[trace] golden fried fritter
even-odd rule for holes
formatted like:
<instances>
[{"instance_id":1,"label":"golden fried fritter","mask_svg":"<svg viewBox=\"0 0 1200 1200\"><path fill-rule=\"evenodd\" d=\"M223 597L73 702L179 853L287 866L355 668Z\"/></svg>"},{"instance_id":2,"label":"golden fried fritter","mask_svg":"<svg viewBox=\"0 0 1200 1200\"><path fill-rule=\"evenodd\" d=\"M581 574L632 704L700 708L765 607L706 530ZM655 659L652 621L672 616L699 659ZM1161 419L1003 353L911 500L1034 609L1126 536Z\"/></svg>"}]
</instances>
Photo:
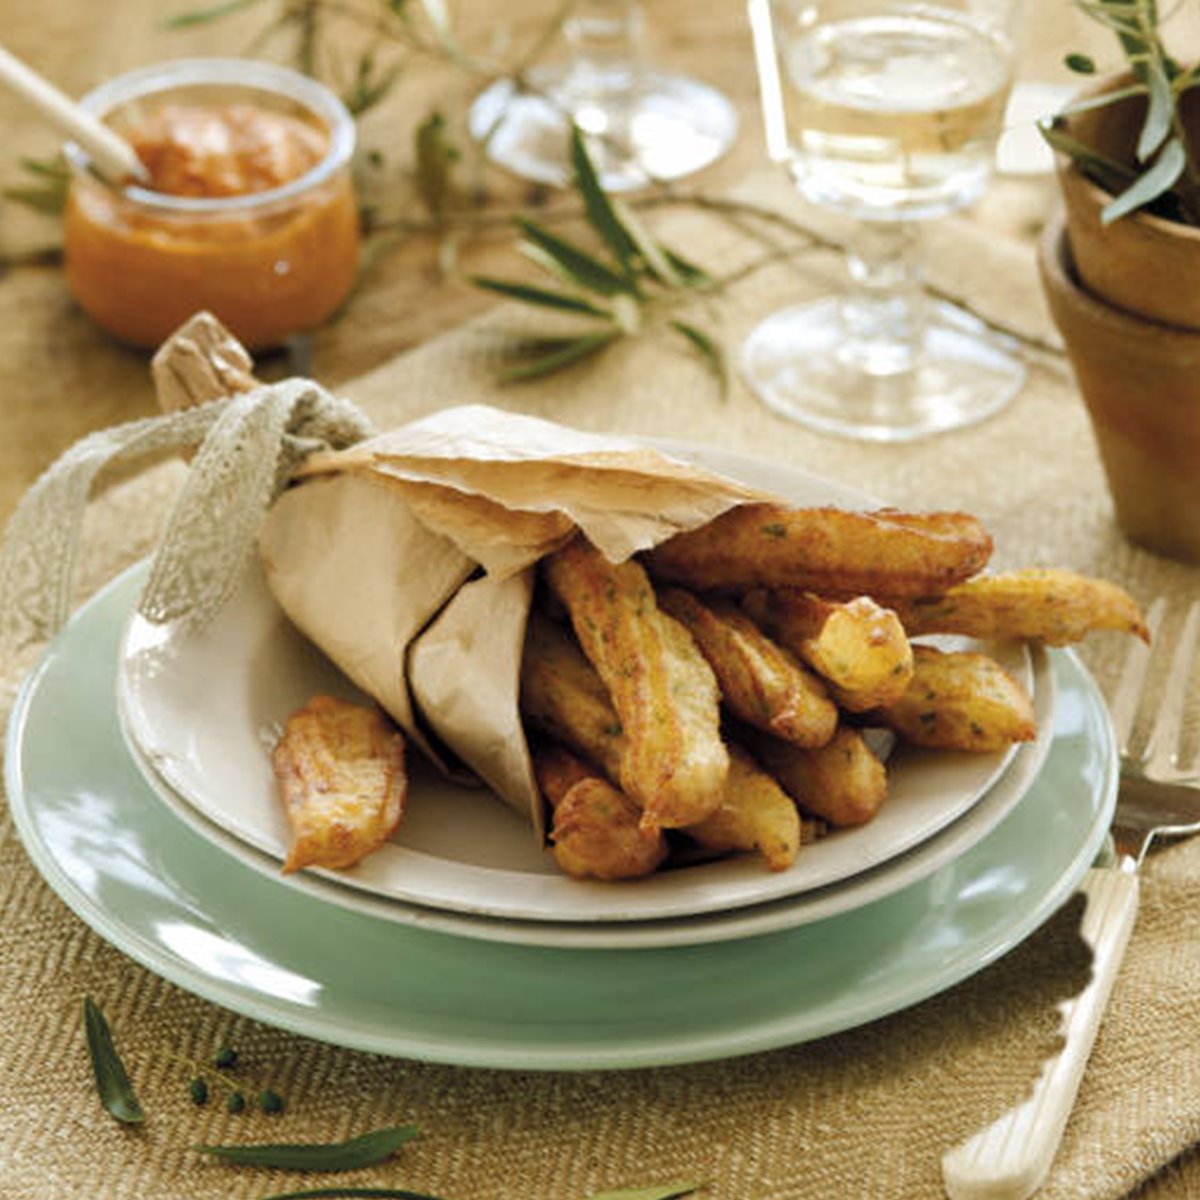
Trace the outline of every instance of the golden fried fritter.
<instances>
[{"instance_id":1,"label":"golden fried fritter","mask_svg":"<svg viewBox=\"0 0 1200 1200\"><path fill-rule=\"evenodd\" d=\"M722 699L736 717L798 745L819 746L831 739L838 720L837 709L821 682L798 663L791 653L770 639L730 601L716 597L705 603L684 589L668 587L659 594L660 607L688 628L716 675Z\"/></svg>"},{"instance_id":2,"label":"golden fried fritter","mask_svg":"<svg viewBox=\"0 0 1200 1200\"><path fill-rule=\"evenodd\" d=\"M544 560L544 578L567 610L580 645L604 683L620 720L627 744L621 767L622 789L643 806L643 821L650 827L680 827L702 819L719 806L728 769L728 755L719 733L718 689L714 674L685 628L659 610L651 583L637 562L611 563L581 536Z\"/></svg>"},{"instance_id":3,"label":"golden fried fritter","mask_svg":"<svg viewBox=\"0 0 1200 1200\"><path fill-rule=\"evenodd\" d=\"M887 796L887 780L884 765L870 749L860 733L849 726L840 725L828 745L815 749L803 749L748 728L737 733L764 769L777 780L787 794L805 811L835 827L863 825L874 817Z\"/></svg>"},{"instance_id":4,"label":"golden fried fritter","mask_svg":"<svg viewBox=\"0 0 1200 1200\"><path fill-rule=\"evenodd\" d=\"M292 832L292 842L282 870L286 873L308 866L348 868L390 838L402 819L407 789L404 737L380 710L355 704L330 696L318 695L290 717L272 756L272 764Z\"/></svg>"},{"instance_id":5,"label":"golden fried fritter","mask_svg":"<svg viewBox=\"0 0 1200 1200\"><path fill-rule=\"evenodd\" d=\"M640 828L641 809L591 767L559 747L546 747L534 753L534 768L540 786L553 811L551 830L552 853L562 870L575 878L608 881L642 877L653 872L667 856L668 846L662 831Z\"/></svg>"},{"instance_id":6,"label":"golden fried fritter","mask_svg":"<svg viewBox=\"0 0 1200 1200\"><path fill-rule=\"evenodd\" d=\"M891 598L883 601L895 609L909 635L951 633L987 639L1008 638L1036 640L1055 646L1078 642L1092 631L1111 630L1130 633L1148 641L1148 629L1135 601L1118 585L1059 569L1028 569L973 578L939 595L909 599Z\"/></svg>"},{"instance_id":7,"label":"golden fried fritter","mask_svg":"<svg viewBox=\"0 0 1200 1200\"><path fill-rule=\"evenodd\" d=\"M698 529L677 535L643 555L654 577L702 591L744 592L754 587L790 586L834 596L881 595L919 596L942 592L981 570L992 550L992 540L977 518L957 512L913 514L887 509L864 514L829 507L796 509L761 503L734 508Z\"/></svg>"},{"instance_id":8,"label":"golden fried fritter","mask_svg":"<svg viewBox=\"0 0 1200 1200\"><path fill-rule=\"evenodd\" d=\"M862 712L893 701L903 694L912 673L912 653L906 633L897 615L865 595L843 602L829 601L797 589L755 589L742 599L743 608L763 630L802 659L828 683L838 704L849 712Z\"/></svg>"},{"instance_id":9,"label":"golden fried fritter","mask_svg":"<svg viewBox=\"0 0 1200 1200\"><path fill-rule=\"evenodd\" d=\"M795 804L774 779L759 768L747 753L736 747L730 747L730 769L725 797L719 808L702 821L687 827L684 832L704 847L717 851L758 851L771 871L781 871L793 865L802 841L801 821Z\"/></svg>"},{"instance_id":10,"label":"golden fried fritter","mask_svg":"<svg viewBox=\"0 0 1200 1200\"><path fill-rule=\"evenodd\" d=\"M586 762L563 747L549 743L536 746L532 754L532 761L538 786L543 798L552 811L575 785L585 779L596 777L600 774L598 768Z\"/></svg>"},{"instance_id":11,"label":"golden fried fritter","mask_svg":"<svg viewBox=\"0 0 1200 1200\"><path fill-rule=\"evenodd\" d=\"M969 652L945 652L929 646L914 645L914 674L903 696L894 703L878 710L874 716L908 742L927 747L987 752L1003 749L1014 743L1035 739L1037 731L1032 701L1023 686L999 664L984 654Z\"/></svg>"},{"instance_id":12,"label":"golden fried fritter","mask_svg":"<svg viewBox=\"0 0 1200 1200\"><path fill-rule=\"evenodd\" d=\"M602 681L568 630L536 612L530 615L522 661L519 704L523 718L537 731L567 746L602 768L605 775L615 783L621 779L621 759L625 745L621 723Z\"/></svg>"}]
</instances>

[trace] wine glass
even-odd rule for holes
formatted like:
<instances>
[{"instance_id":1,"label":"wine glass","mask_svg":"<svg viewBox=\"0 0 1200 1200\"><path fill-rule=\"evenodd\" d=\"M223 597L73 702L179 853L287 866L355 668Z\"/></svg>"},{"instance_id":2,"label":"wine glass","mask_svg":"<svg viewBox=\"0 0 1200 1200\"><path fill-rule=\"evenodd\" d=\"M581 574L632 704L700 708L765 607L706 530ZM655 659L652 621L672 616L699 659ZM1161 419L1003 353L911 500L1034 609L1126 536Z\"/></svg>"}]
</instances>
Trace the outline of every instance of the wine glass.
<instances>
[{"instance_id":1,"label":"wine glass","mask_svg":"<svg viewBox=\"0 0 1200 1200\"><path fill-rule=\"evenodd\" d=\"M959 308L927 297L921 286L920 224L973 203L986 187L1012 79L1018 0L748 0L770 154L787 164L805 199L856 219L846 252L851 286L845 295L775 312L752 331L743 348L740 369L762 401L795 421L833 433L877 441L906 440L970 424L1000 410L1021 388L1026 374L1011 342Z\"/></svg>"},{"instance_id":2,"label":"wine glass","mask_svg":"<svg viewBox=\"0 0 1200 1200\"><path fill-rule=\"evenodd\" d=\"M738 127L736 110L720 92L697 80L652 69L642 60L641 45L644 20L641 5L631 0L578 0L562 29L572 53L566 61L535 66L524 74L525 89L506 78L487 88L473 103L468 121L472 136L484 144L490 159L524 177L559 187L570 182L569 128L572 121L584 134L602 185L608 191L623 191L685 176L711 163L731 145Z\"/></svg>"}]
</instances>

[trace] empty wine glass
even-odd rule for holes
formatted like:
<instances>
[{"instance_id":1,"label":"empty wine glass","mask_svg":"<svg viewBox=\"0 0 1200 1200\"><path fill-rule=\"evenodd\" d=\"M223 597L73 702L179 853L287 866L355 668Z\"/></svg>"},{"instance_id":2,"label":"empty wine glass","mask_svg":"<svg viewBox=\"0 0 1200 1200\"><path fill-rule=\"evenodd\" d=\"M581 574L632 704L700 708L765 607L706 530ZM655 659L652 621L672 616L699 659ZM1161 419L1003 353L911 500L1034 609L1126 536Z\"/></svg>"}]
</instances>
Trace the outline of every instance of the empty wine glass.
<instances>
[{"instance_id":1,"label":"empty wine glass","mask_svg":"<svg viewBox=\"0 0 1200 1200\"><path fill-rule=\"evenodd\" d=\"M1003 407L1020 389L1026 375L1011 343L956 306L930 299L921 288L920 222L966 207L982 193L988 179L1012 79L1018 0L748 0L770 153L787 164L804 198L857 219L846 253L851 285L846 295L786 309L767 318L752 332L743 348L741 366L746 380L764 402L797 422L844 435L882 441L910 439L976 422Z\"/></svg>"},{"instance_id":2,"label":"empty wine glass","mask_svg":"<svg viewBox=\"0 0 1200 1200\"><path fill-rule=\"evenodd\" d=\"M720 91L693 79L652 69L644 63L641 52L643 17L641 5L631 0L578 0L562 29L572 53L566 61L535 66L525 74L526 91L507 78L486 89L472 105L469 123L472 136L485 144L490 159L524 177L559 187L570 182L568 125L572 122L584 133L602 185L609 191L623 191L687 175L711 163L730 146L737 132L737 113Z\"/></svg>"}]
</instances>

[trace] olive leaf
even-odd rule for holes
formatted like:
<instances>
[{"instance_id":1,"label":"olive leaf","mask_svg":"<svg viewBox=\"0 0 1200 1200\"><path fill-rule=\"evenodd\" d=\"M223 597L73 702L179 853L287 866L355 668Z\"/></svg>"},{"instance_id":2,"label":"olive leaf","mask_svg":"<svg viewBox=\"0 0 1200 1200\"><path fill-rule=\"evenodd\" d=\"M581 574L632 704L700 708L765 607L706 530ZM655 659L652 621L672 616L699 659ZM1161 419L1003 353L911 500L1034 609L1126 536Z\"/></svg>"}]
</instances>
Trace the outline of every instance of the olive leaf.
<instances>
[{"instance_id":1,"label":"olive leaf","mask_svg":"<svg viewBox=\"0 0 1200 1200\"><path fill-rule=\"evenodd\" d=\"M383 100L390 91L402 73L403 65L398 62L377 72L374 53L368 50L359 59L356 67L354 83L341 97L351 115L359 116Z\"/></svg>"},{"instance_id":2,"label":"olive leaf","mask_svg":"<svg viewBox=\"0 0 1200 1200\"><path fill-rule=\"evenodd\" d=\"M14 186L3 189L4 197L34 211L50 216L62 215L66 198L49 189Z\"/></svg>"},{"instance_id":3,"label":"olive leaf","mask_svg":"<svg viewBox=\"0 0 1200 1200\"><path fill-rule=\"evenodd\" d=\"M583 200L588 221L616 256L628 277L632 280L634 273L634 262L639 254L639 246L623 221L618 217L613 203L603 189L586 148L582 132L572 123L570 138L570 153L576 189Z\"/></svg>"},{"instance_id":4,"label":"olive leaf","mask_svg":"<svg viewBox=\"0 0 1200 1200\"><path fill-rule=\"evenodd\" d=\"M1200 62L1196 62L1185 68L1180 68L1177 74L1172 76L1172 88L1177 95L1195 87L1200 80Z\"/></svg>"},{"instance_id":5,"label":"olive leaf","mask_svg":"<svg viewBox=\"0 0 1200 1200\"><path fill-rule=\"evenodd\" d=\"M520 363L501 372L498 378L501 383L517 382L541 377L588 358L604 349L623 335L619 329L614 328L598 333L585 334L574 337L549 338L523 343L520 348L526 356Z\"/></svg>"},{"instance_id":6,"label":"olive leaf","mask_svg":"<svg viewBox=\"0 0 1200 1200\"><path fill-rule=\"evenodd\" d=\"M1164 147L1148 171L1137 179L1132 185L1115 197L1101 212L1101 223L1106 225L1164 195L1181 176L1186 168L1186 156L1182 143L1178 137L1173 137Z\"/></svg>"},{"instance_id":7,"label":"olive leaf","mask_svg":"<svg viewBox=\"0 0 1200 1200\"><path fill-rule=\"evenodd\" d=\"M1109 106L1125 99L1146 94L1146 86L1140 83L1133 83L1127 86L1114 89L1086 99L1074 100L1052 117L1041 119L1052 123L1073 115Z\"/></svg>"},{"instance_id":8,"label":"olive leaf","mask_svg":"<svg viewBox=\"0 0 1200 1200\"><path fill-rule=\"evenodd\" d=\"M193 1150L232 1164L295 1170L340 1171L356 1169L376 1164L390 1158L401 1146L419 1136L418 1126L406 1125L367 1133L340 1143L285 1143L230 1145L196 1145Z\"/></svg>"},{"instance_id":9,"label":"olive leaf","mask_svg":"<svg viewBox=\"0 0 1200 1200\"><path fill-rule=\"evenodd\" d=\"M707 362L716 376L722 397L728 395L729 385L729 371L726 357L722 348L710 335L690 323L676 319L671 321L672 327L685 337Z\"/></svg>"},{"instance_id":10,"label":"olive leaf","mask_svg":"<svg viewBox=\"0 0 1200 1200\"><path fill-rule=\"evenodd\" d=\"M1137 179L1137 173L1124 164L1099 153L1069 134L1060 120L1056 118L1039 122L1038 127L1043 137L1052 148L1069 156L1090 179L1106 190L1115 193L1124 189Z\"/></svg>"},{"instance_id":11,"label":"olive leaf","mask_svg":"<svg viewBox=\"0 0 1200 1200\"><path fill-rule=\"evenodd\" d=\"M42 160L26 157L20 159L20 165L25 172L35 177L35 181L26 186L13 186L4 189L3 194L6 198L39 212L49 215L61 214L65 206L70 177L70 169L62 155L57 155L52 158Z\"/></svg>"},{"instance_id":12,"label":"olive leaf","mask_svg":"<svg viewBox=\"0 0 1200 1200\"><path fill-rule=\"evenodd\" d=\"M317 1198L338 1198L370 1200L440 1200L440 1198L423 1193L419 1193L400 1188L378 1187L348 1187L336 1186L297 1190L273 1194L261 1200L317 1200Z\"/></svg>"},{"instance_id":13,"label":"olive leaf","mask_svg":"<svg viewBox=\"0 0 1200 1200\"><path fill-rule=\"evenodd\" d=\"M445 118L440 110L435 109L418 127L414 136L416 160L416 181L418 192L430 213L438 222L444 218L450 196L452 168L462 155L448 138Z\"/></svg>"},{"instance_id":14,"label":"olive leaf","mask_svg":"<svg viewBox=\"0 0 1200 1200\"><path fill-rule=\"evenodd\" d=\"M673 1183L630 1188L593 1194L586 1200L673 1200L693 1194L705 1185L701 1183Z\"/></svg>"},{"instance_id":15,"label":"olive leaf","mask_svg":"<svg viewBox=\"0 0 1200 1200\"><path fill-rule=\"evenodd\" d=\"M670 288L678 288L688 286L686 279L675 267L663 249L651 236L632 211L615 199L612 203L613 214L618 217L626 234L635 245L638 263L659 283Z\"/></svg>"},{"instance_id":16,"label":"olive leaf","mask_svg":"<svg viewBox=\"0 0 1200 1200\"><path fill-rule=\"evenodd\" d=\"M136 1125L144 1122L144 1115L122 1061L116 1049L107 1020L97 1004L89 997L85 997L83 1007L85 1032L98 1095L105 1109L121 1123Z\"/></svg>"},{"instance_id":17,"label":"olive leaf","mask_svg":"<svg viewBox=\"0 0 1200 1200\"><path fill-rule=\"evenodd\" d=\"M163 27L167 29L180 29L215 21L241 10L250 8L261 0L223 0L225 1L202 9L193 10L174 15L164 20Z\"/></svg>"},{"instance_id":18,"label":"olive leaf","mask_svg":"<svg viewBox=\"0 0 1200 1200\"><path fill-rule=\"evenodd\" d=\"M1148 108L1135 151L1139 160L1145 162L1164 144L1172 128L1174 97L1171 84L1160 60L1152 59L1147 65Z\"/></svg>"},{"instance_id":19,"label":"olive leaf","mask_svg":"<svg viewBox=\"0 0 1200 1200\"><path fill-rule=\"evenodd\" d=\"M677 253L666 247L661 247L666 258L675 272L681 279L685 287L701 287L710 285L714 282L712 278L704 269L684 258Z\"/></svg>"},{"instance_id":20,"label":"olive leaf","mask_svg":"<svg viewBox=\"0 0 1200 1200\"><path fill-rule=\"evenodd\" d=\"M513 281L506 281L484 276L472 276L471 281L477 286L528 303L600 317L610 317L612 312L581 297Z\"/></svg>"},{"instance_id":21,"label":"olive leaf","mask_svg":"<svg viewBox=\"0 0 1200 1200\"><path fill-rule=\"evenodd\" d=\"M30 157L23 157L19 160L22 168L31 173L55 182L68 182L70 177L70 169L61 153L50 159L41 160Z\"/></svg>"},{"instance_id":22,"label":"olive leaf","mask_svg":"<svg viewBox=\"0 0 1200 1200\"><path fill-rule=\"evenodd\" d=\"M573 289L581 287L579 280L562 266L560 262L536 244L522 238L516 245L516 250L526 259L562 283Z\"/></svg>"},{"instance_id":23,"label":"olive leaf","mask_svg":"<svg viewBox=\"0 0 1200 1200\"><path fill-rule=\"evenodd\" d=\"M583 136L577 127L571 126L571 159L576 187L583 201L588 222L612 251L628 276L633 280L641 272L646 271L659 282L670 287L691 286L705 278L704 273L686 263L653 240L632 211L604 191L588 154Z\"/></svg>"},{"instance_id":24,"label":"olive leaf","mask_svg":"<svg viewBox=\"0 0 1200 1200\"><path fill-rule=\"evenodd\" d=\"M527 218L517 218L516 224L530 242L556 262L565 273L583 288L605 295L636 291L636 283L632 278L619 273L599 259Z\"/></svg>"}]
</instances>

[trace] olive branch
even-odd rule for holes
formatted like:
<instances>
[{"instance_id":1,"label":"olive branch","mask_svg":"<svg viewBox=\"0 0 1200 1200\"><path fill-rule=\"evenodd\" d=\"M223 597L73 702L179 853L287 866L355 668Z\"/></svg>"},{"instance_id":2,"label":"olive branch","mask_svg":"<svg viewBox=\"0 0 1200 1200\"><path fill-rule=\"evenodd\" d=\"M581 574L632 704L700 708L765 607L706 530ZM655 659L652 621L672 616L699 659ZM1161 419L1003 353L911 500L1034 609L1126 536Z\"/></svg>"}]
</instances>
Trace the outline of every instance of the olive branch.
<instances>
[{"instance_id":1,"label":"olive branch","mask_svg":"<svg viewBox=\"0 0 1200 1200\"><path fill-rule=\"evenodd\" d=\"M546 285L481 276L471 278L477 286L525 304L585 318L585 330L577 334L526 340L514 347L517 362L500 373L504 383L536 378L594 356L620 340L640 334L660 317L696 351L715 375L723 395L728 387L726 355L714 336L674 311L697 294L713 289L715 282L706 270L653 238L629 207L604 192L579 129L572 127L569 145L574 187L582 202L585 220L607 251L599 256L522 215L514 219L522 235L517 248L550 279Z\"/></svg>"}]
</instances>

